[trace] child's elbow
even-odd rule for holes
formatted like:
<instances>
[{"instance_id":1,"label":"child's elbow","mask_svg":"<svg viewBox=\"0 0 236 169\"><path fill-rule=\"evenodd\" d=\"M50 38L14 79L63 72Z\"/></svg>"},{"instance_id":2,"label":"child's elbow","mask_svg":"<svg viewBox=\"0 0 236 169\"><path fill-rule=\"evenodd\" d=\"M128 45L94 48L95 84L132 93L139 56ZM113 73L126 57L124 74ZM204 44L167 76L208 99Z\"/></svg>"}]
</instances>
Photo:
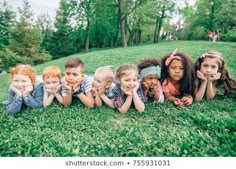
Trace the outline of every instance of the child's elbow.
<instances>
[{"instance_id":1,"label":"child's elbow","mask_svg":"<svg viewBox=\"0 0 236 169\"><path fill-rule=\"evenodd\" d=\"M121 114L123 114L127 112L129 110L118 109Z\"/></svg>"},{"instance_id":2,"label":"child's elbow","mask_svg":"<svg viewBox=\"0 0 236 169\"><path fill-rule=\"evenodd\" d=\"M143 111L144 113L145 107L141 107L143 108L138 109L138 112L142 113Z\"/></svg>"}]
</instances>

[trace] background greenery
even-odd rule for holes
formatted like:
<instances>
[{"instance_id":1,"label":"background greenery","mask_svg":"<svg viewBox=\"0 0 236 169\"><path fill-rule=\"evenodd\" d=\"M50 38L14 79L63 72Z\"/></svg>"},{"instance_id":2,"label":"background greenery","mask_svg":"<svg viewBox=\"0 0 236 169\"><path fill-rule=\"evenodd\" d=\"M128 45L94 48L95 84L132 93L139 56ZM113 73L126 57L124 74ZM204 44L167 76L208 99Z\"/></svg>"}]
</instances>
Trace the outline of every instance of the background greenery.
<instances>
[{"instance_id":1,"label":"background greenery","mask_svg":"<svg viewBox=\"0 0 236 169\"><path fill-rule=\"evenodd\" d=\"M162 40L208 40L206 35L209 30L219 31L219 38L218 40L236 42L236 17L235 13L236 7L236 0L194 0L194 5L192 0L90 0L60 0L59 7L55 18L51 18L47 13L36 17L30 3L26 0L15 10L10 6L11 2L4 0L0 2L0 72L4 70L8 71L8 68L19 63L29 63L35 65L83 51L87 52L94 48L105 48L133 46L143 44L158 43Z\"/></svg>"},{"instance_id":2,"label":"background greenery","mask_svg":"<svg viewBox=\"0 0 236 169\"><path fill-rule=\"evenodd\" d=\"M20 112L14 117L7 115L4 105L0 105L0 156L117 156L215 156L236 156L236 111L235 98L228 98L222 95L218 95L212 100L205 100L195 103L188 107L176 107L171 103L167 101L162 104L147 102L145 112L139 113L131 108L128 113L122 114L105 106L100 108L89 109L76 100L71 107L64 107L56 103L46 108L36 109L28 109ZM228 67L232 75L236 77L235 61L236 43L193 41L175 41L136 47L120 48L96 51L84 54L77 54L35 66L36 72L40 75L44 67L51 65L58 65L64 72L64 64L69 57L79 57L84 61L86 66L85 70L86 74L93 74L97 67L105 65L112 65L116 68L123 63L136 63L142 58L153 56L159 58L165 54L171 52L176 48L189 54L194 60L204 52L210 49L214 49L223 53ZM9 84L9 75L0 76L0 101L5 101Z\"/></svg>"}]
</instances>

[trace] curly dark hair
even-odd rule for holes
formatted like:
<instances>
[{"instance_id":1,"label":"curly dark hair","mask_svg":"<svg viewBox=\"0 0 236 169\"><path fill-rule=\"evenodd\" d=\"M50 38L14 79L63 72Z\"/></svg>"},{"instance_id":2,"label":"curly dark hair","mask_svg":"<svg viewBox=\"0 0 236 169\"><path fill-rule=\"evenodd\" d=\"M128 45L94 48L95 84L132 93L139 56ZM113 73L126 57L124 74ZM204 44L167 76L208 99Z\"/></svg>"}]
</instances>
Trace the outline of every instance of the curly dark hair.
<instances>
[{"instance_id":1,"label":"curly dark hair","mask_svg":"<svg viewBox=\"0 0 236 169\"><path fill-rule=\"evenodd\" d=\"M229 72L225 67L225 62L223 56L223 54L215 50L210 50L208 51L199 57L195 63L195 71L200 70L202 62L203 62L206 57L209 58L218 58L218 62L217 62L219 67L218 72L222 73L220 78L217 82L216 87L221 87L224 89L225 93L225 95L230 95L236 97L236 93L234 94L233 95L233 91L236 91L236 82L231 76ZM200 86L200 80L198 79L196 79L196 88L198 89ZM201 56L205 55L204 56L204 57Z\"/></svg>"},{"instance_id":2,"label":"curly dark hair","mask_svg":"<svg viewBox=\"0 0 236 169\"><path fill-rule=\"evenodd\" d=\"M139 73L145 68L153 66L157 66L157 65L161 66L160 60L154 57L150 57L150 58L141 59L138 64L137 67L138 65L138 69Z\"/></svg>"},{"instance_id":3,"label":"curly dark hair","mask_svg":"<svg viewBox=\"0 0 236 169\"><path fill-rule=\"evenodd\" d=\"M184 68L184 73L183 77L180 81L180 89L181 95L189 94L194 95L195 89L195 73L194 64L190 56L185 53L177 51L175 55L173 56L179 56L182 60ZM170 64L167 66L166 67L165 63L167 59L173 53L170 53L163 56L161 62L161 82L162 84L164 80L169 77L168 68Z\"/></svg>"}]
</instances>

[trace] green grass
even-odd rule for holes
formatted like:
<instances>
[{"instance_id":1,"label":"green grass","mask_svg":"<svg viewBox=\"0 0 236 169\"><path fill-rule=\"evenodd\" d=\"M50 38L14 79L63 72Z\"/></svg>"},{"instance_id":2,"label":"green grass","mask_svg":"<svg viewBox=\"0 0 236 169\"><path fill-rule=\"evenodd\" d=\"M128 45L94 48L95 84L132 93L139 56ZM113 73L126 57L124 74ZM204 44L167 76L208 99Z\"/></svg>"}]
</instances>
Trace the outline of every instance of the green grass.
<instances>
[{"instance_id":1,"label":"green grass","mask_svg":"<svg viewBox=\"0 0 236 169\"><path fill-rule=\"evenodd\" d=\"M235 99L219 95L214 100L198 102L188 107L179 108L167 101L163 104L146 103L146 109L144 113L139 113L132 109L127 114L121 114L106 107L90 109L84 107L80 102L76 101L69 107L64 107L56 103L46 108L36 109L32 110L28 109L19 113L14 117L7 115L3 105L0 106L0 156L110 156L212 156L236 156L236 110ZM192 56L194 60L201 54L207 50L212 49L218 50L224 54L229 69L232 75L236 77L235 55L236 51L236 44L219 42L215 43L199 41L176 41L174 42L165 42L157 44L134 47L95 51L85 54L74 55L69 57L79 57L86 63L86 74L93 74L97 67L105 65L112 65L116 68L123 63L137 63L139 59L152 56L159 57L167 53L172 51L176 48L187 53ZM0 101L5 100L9 83L9 75L0 77ZM55 65L60 66L64 72L64 64L68 57L49 62L35 67L38 74L42 72L43 68L49 65Z\"/></svg>"}]
</instances>

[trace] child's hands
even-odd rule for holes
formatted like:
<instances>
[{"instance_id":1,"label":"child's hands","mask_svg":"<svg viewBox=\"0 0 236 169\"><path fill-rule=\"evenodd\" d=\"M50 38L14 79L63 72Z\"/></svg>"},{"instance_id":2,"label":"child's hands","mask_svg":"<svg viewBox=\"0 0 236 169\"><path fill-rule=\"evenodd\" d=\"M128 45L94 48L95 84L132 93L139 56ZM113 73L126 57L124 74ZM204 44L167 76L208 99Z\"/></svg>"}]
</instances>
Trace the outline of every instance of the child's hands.
<instances>
[{"instance_id":1,"label":"child's hands","mask_svg":"<svg viewBox=\"0 0 236 169\"><path fill-rule=\"evenodd\" d=\"M221 75L221 74L222 73L218 72L214 74L213 73L212 77L209 78L210 81L215 81L219 79L220 79Z\"/></svg>"},{"instance_id":2,"label":"child's hands","mask_svg":"<svg viewBox=\"0 0 236 169\"><path fill-rule=\"evenodd\" d=\"M192 104L193 100L193 98L191 97L184 96L181 100L183 104L183 105L188 106Z\"/></svg>"},{"instance_id":3,"label":"child's hands","mask_svg":"<svg viewBox=\"0 0 236 169\"><path fill-rule=\"evenodd\" d=\"M33 90L33 85L31 84L27 86L26 86L24 91L22 93L23 96L27 95L31 95L30 94Z\"/></svg>"},{"instance_id":4,"label":"child's hands","mask_svg":"<svg viewBox=\"0 0 236 169\"><path fill-rule=\"evenodd\" d=\"M22 92L15 87L16 86L11 85L10 88L16 95L21 96L22 96Z\"/></svg>"},{"instance_id":5,"label":"child's hands","mask_svg":"<svg viewBox=\"0 0 236 169\"><path fill-rule=\"evenodd\" d=\"M204 76L204 74L198 70L197 71L197 77L202 80L204 81L208 79Z\"/></svg>"},{"instance_id":6,"label":"child's hands","mask_svg":"<svg viewBox=\"0 0 236 169\"><path fill-rule=\"evenodd\" d=\"M82 77L78 79L72 87L72 90L75 92L79 90L80 88L80 86L84 80L84 77Z\"/></svg>"},{"instance_id":7,"label":"child's hands","mask_svg":"<svg viewBox=\"0 0 236 169\"><path fill-rule=\"evenodd\" d=\"M130 90L126 90L126 89L122 84L121 86L121 90L127 95L132 95L132 91Z\"/></svg>"},{"instance_id":8,"label":"child's hands","mask_svg":"<svg viewBox=\"0 0 236 169\"><path fill-rule=\"evenodd\" d=\"M136 85L133 90L133 92L137 92L137 91L140 86L140 85L139 81L137 81Z\"/></svg>"},{"instance_id":9,"label":"child's hands","mask_svg":"<svg viewBox=\"0 0 236 169\"><path fill-rule=\"evenodd\" d=\"M145 81L143 81L142 84L142 88L144 92L147 92L149 89L149 84Z\"/></svg>"},{"instance_id":10,"label":"child's hands","mask_svg":"<svg viewBox=\"0 0 236 169\"><path fill-rule=\"evenodd\" d=\"M101 84L98 88L98 92L99 96L103 95L105 92L105 87L102 85Z\"/></svg>"},{"instance_id":11,"label":"child's hands","mask_svg":"<svg viewBox=\"0 0 236 169\"><path fill-rule=\"evenodd\" d=\"M184 105L182 101L178 98L175 98L174 103L176 106L183 106Z\"/></svg>"},{"instance_id":12,"label":"child's hands","mask_svg":"<svg viewBox=\"0 0 236 169\"><path fill-rule=\"evenodd\" d=\"M62 87L62 85L60 83L53 91L54 94L59 93Z\"/></svg>"},{"instance_id":13,"label":"child's hands","mask_svg":"<svg viewBox=\"0 0 236 169\"><path fill-rule=\"evenodd\" d=\"M154 86L154 90L158 90L159 86L160 86L160 82L157 80L156 82L155 80Z\"/></svg>"}]
</instances>

